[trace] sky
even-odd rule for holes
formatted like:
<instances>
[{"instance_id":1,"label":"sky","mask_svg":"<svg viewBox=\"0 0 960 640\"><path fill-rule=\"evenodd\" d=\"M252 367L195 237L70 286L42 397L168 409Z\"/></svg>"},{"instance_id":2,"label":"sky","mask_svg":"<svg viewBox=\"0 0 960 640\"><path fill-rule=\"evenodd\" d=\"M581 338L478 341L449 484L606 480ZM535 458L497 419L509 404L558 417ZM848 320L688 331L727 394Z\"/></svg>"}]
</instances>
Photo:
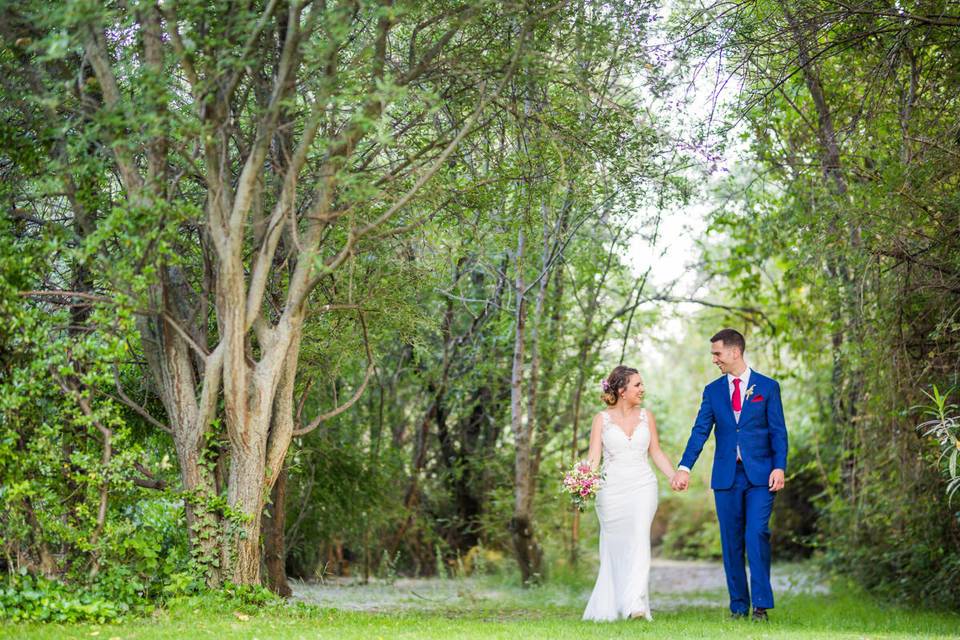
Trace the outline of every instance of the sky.
<instances>
[{"instance_id":1,"label":"sky","mask_svg":"<svg viewBox=\"0 0 960 640\"><path fill-rule=\"evenodd\" d=\"M710 158L703 154L701 165L690 172L689 177L702 187L686 204L670 206L659 212L661 219L657 243L653 248L642 234L636 234L626 251L625 259L638 279L650 268L648 281L654 291L668 289L674 297L702 299L710 297L710 292L699 281L695 266L701 255L696 241L706 234L708 214L715 205L710 198L711 186L724 179L733 166L746 157L747 142L732 134L722 146L709 148ZM692 133L713 116L715 122L725 106L733 102L740 82L724 82L718 92L716 67L707 66L695 79L678 87L673 94L658 99L648 94L643 77L636 78L634 85L638 92L661 112L670 114L665 120L668 130L685 148L698 148ZM661 365L666 352L656 347L656 336L681 336L685 330L685 320L703 306L693 303L676 303L660 307L667 312L660 324L637 336L635 348ZM659 213L651 209L638 212L634 219L639 227ZM665 14L671 10L667 1Z\"/></svg>"}]
</instances>

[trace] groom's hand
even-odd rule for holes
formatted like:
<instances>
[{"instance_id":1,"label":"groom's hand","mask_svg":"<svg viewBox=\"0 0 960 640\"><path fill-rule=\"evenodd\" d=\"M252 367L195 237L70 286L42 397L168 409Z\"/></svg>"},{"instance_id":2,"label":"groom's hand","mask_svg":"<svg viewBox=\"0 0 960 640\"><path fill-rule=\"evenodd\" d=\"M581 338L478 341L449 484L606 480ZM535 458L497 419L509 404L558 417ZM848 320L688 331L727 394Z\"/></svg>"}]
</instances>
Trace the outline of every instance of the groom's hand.
<instances>
[{"instance_id":1,"label":"groom's hand","mask_svg":"<svg viewBox=\"0 0 960 640\"><path fill-rule=\"evenodd\" d=\"M770 491L777 492L783 489L785 484L785 475L783 469L774 469L770 474L768 483Z\"/></svg>"},{"instance_id":2,"label":"groom's hand","mask_svg":"<svg viewBox=\"0 0 960 640\"><path fill-rule=\"evenodd\" d=\"M689 482L689 473L683 470L679 470L674 475L671 481L671 488L675 491L683 491L687 489Z\"/></svg>"}]
</instances>

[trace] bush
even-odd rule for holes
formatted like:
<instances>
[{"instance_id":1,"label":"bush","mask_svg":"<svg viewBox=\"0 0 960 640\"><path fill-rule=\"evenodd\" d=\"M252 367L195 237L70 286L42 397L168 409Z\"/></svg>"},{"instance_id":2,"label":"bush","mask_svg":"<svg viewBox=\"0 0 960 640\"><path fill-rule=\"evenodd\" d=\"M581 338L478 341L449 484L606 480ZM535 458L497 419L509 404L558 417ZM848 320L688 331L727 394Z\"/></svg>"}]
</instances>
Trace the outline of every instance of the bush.
<instances>
[{"instance_id":1,"label":"bush","mask_svg":"<svg viewBox=\"0 0 960 640\"><path fill-rule=\"evenodd\" d=\"M9 575L0 584L0 618L14 622L74 622L93 621L102 623L116 620L132 609L127 603L116 603L95 591L71 589L64 584L24 574Z\"/></svg>"},{"instance_id":2,"label":"bush","mask_svg":"<svg viewBox=\"0 0 960 640\"><path fill-rule=\"evenodd\" d=\"M505 572L512 559L502 551L494 549L490 549L478 544L469 550L463 559L463 565L465 573L469 575L473 575L500 574Z\"/></svg>"},{"instance_id":3,"label":"bush","mask_svg":"<svg viewBox=\"0 0 960 640\"><path fill-rule=\"evenodd\" d=\"M274 606L283 604L284 600L266 587L259 585L239 585L228 582L219 590L214 592L217 600L221 603L251 614L266 606Z\"/></svg>"},{"instance_id":4,"label":"bush","mask_svg":"<svg viewBox=\"0 0 960 640\"><path fill-rule=\"evenodd\" d=\"M772 542L774 558L778 560L797 560L811 557L816 547L817 528L820 514L815 503L825 496L824 479L808 442L802 441L793 445L790 454L789 470L785 488L778 494L774 502L771 520Z\"/></svg>"},{"instance_id":5,"label":"bush","mask_svg":"<svg viewBox=\"0 0 960 640\"><path fill-rule=\"evenodd\" d=\"M666 557L681 559L718 559L722 556L719 527L713 507L705 495L696 493L679 496L671 496L662 501L669 508L670 515L666 532L663 537L662 552Z\"/></svg>"}]
</instances>

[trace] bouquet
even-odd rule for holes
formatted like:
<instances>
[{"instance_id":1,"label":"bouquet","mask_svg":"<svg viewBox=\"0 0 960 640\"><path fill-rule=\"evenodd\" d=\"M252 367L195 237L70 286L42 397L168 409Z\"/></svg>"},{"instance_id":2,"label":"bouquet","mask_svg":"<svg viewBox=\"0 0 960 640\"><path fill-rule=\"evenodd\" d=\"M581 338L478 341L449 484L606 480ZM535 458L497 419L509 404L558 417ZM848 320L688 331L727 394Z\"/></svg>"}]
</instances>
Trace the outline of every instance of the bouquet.
<instances>
[{"instance_id":1,"label":"bouquet","mask_svg":"<svg viewBox=\"0 0 960 640\"><path fill-rule=\"evenodd\" d=\"M603 483L603 475L598 471L592 470L590 464L584 460L576 463L572 469L565 474L562 484L562 490L571 496L572 503L581 511L585 509L588 501L596 496Z\"/></svg>"}]
</instances>

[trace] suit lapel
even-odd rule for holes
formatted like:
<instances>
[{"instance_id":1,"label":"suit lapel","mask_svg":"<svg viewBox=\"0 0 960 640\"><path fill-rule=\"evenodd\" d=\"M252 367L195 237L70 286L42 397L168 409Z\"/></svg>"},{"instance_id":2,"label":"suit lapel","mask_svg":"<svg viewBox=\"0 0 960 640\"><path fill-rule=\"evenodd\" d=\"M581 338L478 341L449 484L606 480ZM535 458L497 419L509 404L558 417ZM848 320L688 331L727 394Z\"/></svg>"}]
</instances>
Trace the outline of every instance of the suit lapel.
<instances>
[{"instance_id":1,"label":"suit lapel","mask_svg":"<svg viewBox=\"0 0 960 640\"><path fill-rule=\"evenodd\" d=\"M760 379L756 371L752 371L747 388L748 389L753 386L754 390L750 397L744 399L740 419L740 423L743 423L753 412L753 399L762 394L761 389ZM746 394L746 389L744 392L744 397Z\"/></svg>"},{"instance_id":2,"label":"suit lapel","mask_svg":"<svg viewBox=\"0 0 960 640\"><path fill-rule=\"evenodd\" d=\"M735 425L737 423L732 406L732 400L729 391L729 384L725 374L715 383L716 389L715 393L717 394L719 403L722 408L721 415L725 416L730 424Z\"/></svg>"}]
</instances>

